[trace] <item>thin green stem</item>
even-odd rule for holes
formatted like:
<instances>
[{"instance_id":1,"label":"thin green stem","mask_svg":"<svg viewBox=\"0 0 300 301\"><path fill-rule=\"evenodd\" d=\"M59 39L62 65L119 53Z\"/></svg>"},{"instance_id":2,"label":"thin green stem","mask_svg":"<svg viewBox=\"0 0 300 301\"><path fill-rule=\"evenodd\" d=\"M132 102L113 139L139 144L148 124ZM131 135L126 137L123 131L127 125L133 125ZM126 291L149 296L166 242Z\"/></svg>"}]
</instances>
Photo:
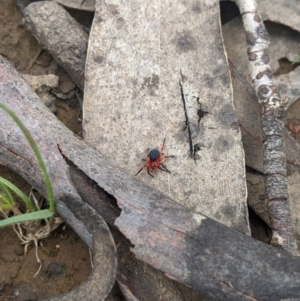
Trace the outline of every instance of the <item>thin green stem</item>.
<instances>
[{"instance_id":1,"label":"thin green stem","mask_svg":"<svg viewBox=\"0 0 300 301\"><path fill-rule=\"evenodd\" d=\"M10 204L0 204L0 208L3 210L10 210L14 208L14 206Z\"/></svg>"},{"instance_id":2,"label":"thin green stem","mask_svg":"<svg viewBox=\"0 0 300 301\"><path fill-rule=\"evenodd\" d=\"M7 204L15 205L15 203L12 195L8 187L2 183L1 182L1 176L0 179L0 201L1 201Z\"/></svg>"},{"instance_id":3,"label":"thin green stem","mask_svg":"<svg viewBox=\"0 0 300 301\"><path fill-rule=\"evenodd\" d=\"M33 221L38 220L51 218L53 216L54 212L49 210L50 209L43 209L45 210L40 210L35 212L27 213L15 216L1 220L0 221L0 228L7 226L9 226L13 224L20 223L28 221Z\"/></svg>"},{"instance_id":4,"label":"thin green stem","mask_svg":"<svg viewBox=\"0 0 300 301\"><path fill-rule=\"evenodd\" d=\"M298 64L300 61L300 56L298 56L292 61L292 65Z\"/></svg>"},{"instance_id":5,"label":"thin green stem","mask_svg":"<svg viewBox=\"0 0 300 301\"><path fill-rule=\"evenodd\" d=\"M36 208L33 202L18 188L13 184L7 180L0 176L0 189L5 193L6 197L6 202L7 200L9 204L15 205L14 199L10 192L11 191L21 199L29 210L32 212L36 211Z\"/></svg>"},{"instance_id":6,"label":"thin green stem","mask_svg":"<svg viewBox=\"0 0 300 301\"><path fill-rule=\"evenodd\" d=\"M42 157L34 140L30 133L20 120L14 113L14 112L1 103L0 104L0 108L4 110L17 124L20 128L28 141L36 157L43 174L46 187L48 196L49 206L49 210L53 212L55 208L54 197L54 196L51 183L50 178L43 160Z\"/></svg>"}]
</instances>

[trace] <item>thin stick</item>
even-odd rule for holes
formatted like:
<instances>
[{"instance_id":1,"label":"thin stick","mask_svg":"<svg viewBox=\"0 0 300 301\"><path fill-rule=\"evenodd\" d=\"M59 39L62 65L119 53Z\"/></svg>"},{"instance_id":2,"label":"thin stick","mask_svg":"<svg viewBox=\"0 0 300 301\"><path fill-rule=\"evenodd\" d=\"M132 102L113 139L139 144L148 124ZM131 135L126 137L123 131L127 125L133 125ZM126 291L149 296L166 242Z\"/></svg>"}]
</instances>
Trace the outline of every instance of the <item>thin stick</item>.
<instances>
[{"instance_id":1,"label":"thin stick","mask_svg":"<svg viewBox=\"0 0 300 301\"><path fill-rule=\"evenodd\" d=\"M247 54L248 54L249 71L261 108L261 114L264 156L264 165L266 201L271 221L272 235L271 244L280 247L293 254L298 254L297 249L297 245L292 232L286 174L286 159L283 135L285 113L287 101L281 98L276 89L276 86L273 80L273 75L269 65L268 49L269 37L261 18L257 12L256 0L236 0L240 10L243 20L248 48Z\"/></svg>"}]
</instances>

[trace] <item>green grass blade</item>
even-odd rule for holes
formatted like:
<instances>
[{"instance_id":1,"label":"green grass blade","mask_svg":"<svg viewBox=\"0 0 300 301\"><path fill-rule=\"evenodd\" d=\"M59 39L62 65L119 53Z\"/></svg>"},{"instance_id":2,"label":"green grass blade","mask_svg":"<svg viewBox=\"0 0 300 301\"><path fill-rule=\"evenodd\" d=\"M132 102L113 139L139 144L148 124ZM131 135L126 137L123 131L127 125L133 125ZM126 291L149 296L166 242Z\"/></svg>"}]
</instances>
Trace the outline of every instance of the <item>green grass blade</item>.
<instances>
[{"instance_id":1,"label":"green grass blade","mask_svg":"<svg viewBox=\"0 0 300 301\"><path fill-rule=\"evenodd\" d=\"M10 204L0 204L0 208L3 210L12 210L10 209L14 208L14 206Z\"/></svg>"},{"instance_id":2,"label":"green grass blade","mask_svg":"<svg viewBox=\"0 0 300 301\"><path fill-rule=\"evenodd\" d=\"M8 205L13 207L14 205L14 203L9 200L5 194L1 193L0 194L0 206L3 205Z\"/></svg>"},{"instance_id":3,"label":"green grass blade","mask_svg":"<svg viewBox=\"0 0 300 301\"><path fill-rule=\"evenodd\" d=\"M0 180L0 192L2 191L1 195L0 193L0 198L4 203L14 205L15 203L14 199L10 191L6 185L4 185Z\"/></svg>"},{"instance_id":4,"label":"green grass blade","mask_svg":"<svg viewBox=\"0 0 300 301\"><path fill-rule=\"evenodd\" d=\"M0 176L0 183L4 185L8 188L19 197L21 198L21 199L25 204L28 209L33 212L34 211L36 211L36 207L35 206L27 196L19 189L13 184L7 180Z\"/></svg>"},{"instance_id":5,"label":"green grass blade","mask_svg":"<svg viewBox=\"0 0 300 301\"><path fill-rule=\"evenodd\" d=\"M298 56L292 61L292 65L296 64L300 62L300 56Z\"/></svg>"},{"instance_id":6,"label":"green grass blade","mask_svg":"<svg viewBox=\"0 0 300 301\"><path fill-rule=\"evenodd\" d=\"M47 191L49 204L50 208L49 208L52 212L55 209L54 196L51 183L50 178L43 160L41 155L38 149L37 145L34 140L30 133L18 117L7 107L4 104L0 103L0 108L4 110L17 124L22 131L29 143L36 157L43 174L46 187Z\"/></svg>"},{"instance_id":7,"label":"green grass blade","mask_svg":"<svg viewBox=\"0 0 300 301\"><path fill-rule=\"evenodd\" d=\"M13 225L13 224L20 223L28 221L31 221L45 219L52 217L54 214L54 212L53 212L48 209L44 209L39 211L28 213L11 217L6 219L0 220L0 228Z\"/></svg>"}]
</instances>

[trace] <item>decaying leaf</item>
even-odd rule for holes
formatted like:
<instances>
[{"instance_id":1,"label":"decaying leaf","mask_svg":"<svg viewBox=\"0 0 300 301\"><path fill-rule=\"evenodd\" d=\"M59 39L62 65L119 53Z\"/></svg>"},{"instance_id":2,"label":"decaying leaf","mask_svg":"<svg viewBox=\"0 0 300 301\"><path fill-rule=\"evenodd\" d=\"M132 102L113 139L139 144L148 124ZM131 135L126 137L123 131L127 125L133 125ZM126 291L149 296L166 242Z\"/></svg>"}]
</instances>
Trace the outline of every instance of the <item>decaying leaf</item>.
<instances>
[{"instance_id":1,"label":"decaying leaf","mask_svg":"<svg viewBox=\"0 0 300 301\"><path fill-rule=\"evenodd\" d=\"M176 157L165 162L170 174L158 171L152 179L145 170L138 175L139 179L173 198L196 212L200 212L244 233L249 234L249 225L247 216L244 159L240 131L234 112L228 66L222 43L219 21L219 1L201 2L170 1L158 2L136 0L131 3L126 3L119 1L96 1L96 12L90 36L86 72L86 81L83 124L87 143L94 146L133 176L140 168L148 148L160 148L166 137L165 154Z\"/></svg>"}]
</instances>

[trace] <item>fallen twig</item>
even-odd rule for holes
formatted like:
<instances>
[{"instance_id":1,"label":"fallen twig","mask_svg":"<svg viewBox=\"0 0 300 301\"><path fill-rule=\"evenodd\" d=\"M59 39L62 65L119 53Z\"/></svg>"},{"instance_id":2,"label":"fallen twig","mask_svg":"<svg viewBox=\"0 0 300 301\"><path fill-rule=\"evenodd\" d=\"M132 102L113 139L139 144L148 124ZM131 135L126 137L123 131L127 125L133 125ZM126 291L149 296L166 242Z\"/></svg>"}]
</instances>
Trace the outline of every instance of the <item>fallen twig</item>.
<instances>
[{"instance_id":1,"label":"fallen twig","mask_svg":"<svg viewBox=\"0 0 300 301\"><path fill-rule=\"evenodd\" d=\"M255 0L236 0L241 12L246 33L246 38L248 46L248 57L249 69L252 80L261 108L261 114L263 141L264 159L264 168L266 192L266 200L271 222L272 234L272 244L283 248L293 254L298 254L297 249L297 245L292 233L290 214L289 199L287 187L286 172L286 159L283 135L284 122L287 100L281 98L277 91L269 63L268 51L269 37L261 18L257 12L257 6Z\"/></svg>"},{"instance_id":2,"label":"fallen twig","mask_svg":"<svg viewBox=\"0 0 300 301\"><path fill-rule=\"evenodd\" d=\"M88 34L83 29L61 6L54 2L46 1L37 8L32 4L28 7L24 9L24 21L25 25L33 34L37 39L53 56L56 60L69 74L74 82L83 90L84 84L84 71L87 46ZM34 14L29 12L34 10Z\"/></svg>"}]
</instances>

